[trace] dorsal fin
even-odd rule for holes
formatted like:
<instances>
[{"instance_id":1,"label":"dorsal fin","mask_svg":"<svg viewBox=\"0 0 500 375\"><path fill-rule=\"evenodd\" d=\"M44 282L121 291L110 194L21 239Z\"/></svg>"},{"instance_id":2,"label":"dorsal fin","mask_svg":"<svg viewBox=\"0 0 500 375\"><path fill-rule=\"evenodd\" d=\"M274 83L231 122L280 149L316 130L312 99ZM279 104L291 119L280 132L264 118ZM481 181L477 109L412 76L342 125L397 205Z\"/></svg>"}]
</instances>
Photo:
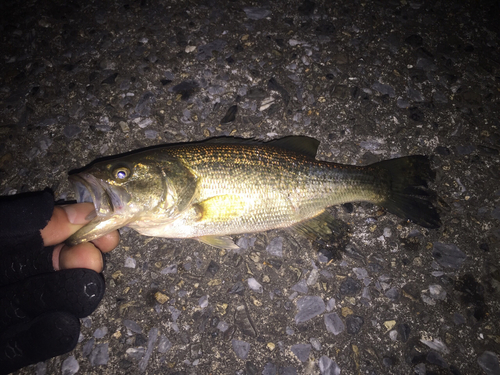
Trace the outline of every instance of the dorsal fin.
<instances>
[{"instance_id":1,"label":"dorsal fin","mask_svg":"<svg viewBox=\"0 0 500 375\"><path fill-rule=\"evenodd\" d=\"M248 139L243 138L221 137L212 138L202 141L202 143L217 144L230 144L253 145L267 145L280 148L298 153L308 157L315 158L316 156L318 147L320 143L319 141L311 137L305 136L288 136L283 138L272 140L267 142L263 142L252 138Z\"/></svg>"},{"instance_id":2,"label":"dorsal fin","mask_svg":"<svg viewBox=\"0 0 500 375\"><path fill-rule=\"evenodd\" d=\"M311 137L305 136L288 136L283 138L278 139L267 142L266 144L292 151L299 153L312 158L316 157L318 147L320 143L319 141Z\"/></svg>"}]
</instances>

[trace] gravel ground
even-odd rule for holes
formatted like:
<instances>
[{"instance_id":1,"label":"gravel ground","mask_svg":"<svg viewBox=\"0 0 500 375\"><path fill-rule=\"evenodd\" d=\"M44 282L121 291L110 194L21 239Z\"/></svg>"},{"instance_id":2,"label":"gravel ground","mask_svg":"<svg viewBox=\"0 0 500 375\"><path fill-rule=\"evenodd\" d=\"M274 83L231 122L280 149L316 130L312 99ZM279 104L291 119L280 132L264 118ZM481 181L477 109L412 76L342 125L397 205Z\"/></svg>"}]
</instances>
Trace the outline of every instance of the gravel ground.
<instances>
[{"instance_id":1,"label":"gravel ground","mask_svg":"<svg viewBox=\"0 0 500 375\"><path fill-rule=\"evenodd\" d=\"M328 2L320 0L260 2L228 1L24 1L2 1L0 5L2 58L0 62L0 193L5 195L51 187L58 200L74 200L66 173L101 157L157 144L200 140L210 137L228 135L267 140L293 134L308 135L321 141L318 159L359 165L398 156L420 154L430 155L437 175L434 187L441 198L442 228L430 231L406 222L369 204L348 204L331 210L351 227L351 240L340 260L314 250L308 240L284 230L236 237L241 251L222 251L195 241L148 238L124 228L120 245L106 260L107 293L98 310L82 321L81 341L73 352L23 370L20 374L290 374L500 374L499 254L500 250L500 109L499 3L495 1L431 1L425 0Z\"/></svg>"}]
</instances>

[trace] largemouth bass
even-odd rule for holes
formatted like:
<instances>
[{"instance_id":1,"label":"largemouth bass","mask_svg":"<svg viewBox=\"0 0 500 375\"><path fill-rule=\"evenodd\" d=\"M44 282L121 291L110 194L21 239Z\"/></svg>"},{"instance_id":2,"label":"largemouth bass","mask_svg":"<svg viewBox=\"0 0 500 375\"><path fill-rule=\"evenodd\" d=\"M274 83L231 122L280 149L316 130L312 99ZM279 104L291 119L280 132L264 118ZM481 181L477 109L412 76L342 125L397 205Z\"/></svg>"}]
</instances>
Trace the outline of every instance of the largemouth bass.
<instances>
[{"instance_id":1,"label":"largemouth bass","mask_svg":"<svg viewBox=\"0 0 500 375\"><path fill-rule=\"evenodd\" d=\"M96 217L67 240L71 245L91 240L126 225L144 235L173 238L194 238L218 248L237 248L229 235L260 232L272 229L293 227L304 233L326 238L331 234L333 218L325 209L330 206L351 202L366 201L383 207L389 212L427 228L437 228L441 224L435 205L436 195L427 187L427 182L435 178L428 158L424 156L410 156L383 161L366 166L345 165L315 160L319 142L311 137L293 136L264 143L227 138L202 142L165 146L95 163L82 172L69 176L76 192L78 202L93 201L96 211Z\"/></svg>"}]
</instances>

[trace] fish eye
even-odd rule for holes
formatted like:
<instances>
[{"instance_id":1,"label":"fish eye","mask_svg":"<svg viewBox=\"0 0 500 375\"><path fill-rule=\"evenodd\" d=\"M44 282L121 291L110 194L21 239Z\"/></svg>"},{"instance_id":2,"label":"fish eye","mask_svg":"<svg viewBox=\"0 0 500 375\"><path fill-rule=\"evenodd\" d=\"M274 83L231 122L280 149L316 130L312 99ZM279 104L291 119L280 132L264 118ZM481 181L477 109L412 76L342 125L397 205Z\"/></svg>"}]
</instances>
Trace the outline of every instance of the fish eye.
<instances>
[{"instance_id":1,"label":"fish eye","mask_svg":"<svg viewBox=\"0 0 500 375\"><path fill-rule=\"evenodd\" d=\"M118 167L120 168L116 168L113 172L113 175L116 180L123 180L127 179L130 175L131 173L130 169L129 169L125 167Z\"/></svg>"}]
</instances>

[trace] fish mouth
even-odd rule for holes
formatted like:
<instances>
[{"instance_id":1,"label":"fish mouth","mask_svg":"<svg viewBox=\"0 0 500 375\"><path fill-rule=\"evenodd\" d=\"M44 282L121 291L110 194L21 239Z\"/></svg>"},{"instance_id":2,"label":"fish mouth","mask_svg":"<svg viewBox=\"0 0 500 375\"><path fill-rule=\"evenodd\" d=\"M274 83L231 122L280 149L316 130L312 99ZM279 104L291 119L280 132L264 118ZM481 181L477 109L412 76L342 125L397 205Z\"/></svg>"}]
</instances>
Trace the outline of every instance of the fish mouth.
<instances>
[{"instance_id":1,"label":"fish mouth","mask_svg":"<svg viewBox=\"0 0 500 375\"><path fill-rule=\"evenodd\" d=\"M130 196L123 188L111 186L89 173L84 173L86 172L69 176L69 181L73 186L78 204L79 203L86 202L90 202L94 204L96 215L101 218L106 218L114 215L123 213L126 203L130 200Z\"/></svg>"}]
</instances>

